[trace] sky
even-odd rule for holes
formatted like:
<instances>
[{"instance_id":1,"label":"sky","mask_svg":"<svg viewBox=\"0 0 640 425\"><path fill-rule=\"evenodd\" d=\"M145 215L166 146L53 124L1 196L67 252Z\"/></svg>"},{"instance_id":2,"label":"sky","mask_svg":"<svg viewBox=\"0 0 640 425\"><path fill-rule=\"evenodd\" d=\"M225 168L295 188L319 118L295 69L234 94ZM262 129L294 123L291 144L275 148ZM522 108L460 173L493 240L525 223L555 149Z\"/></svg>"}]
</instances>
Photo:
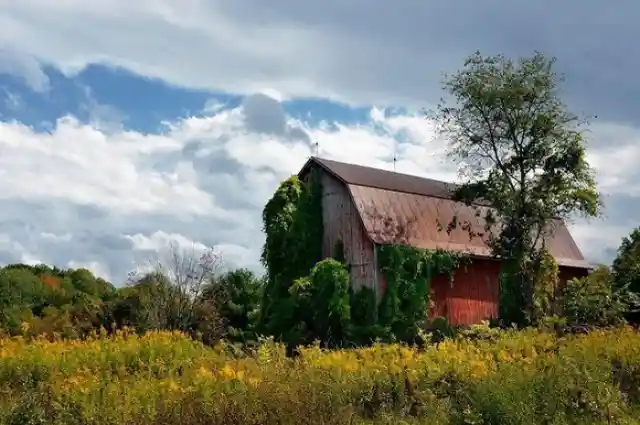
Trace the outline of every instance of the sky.
<instances>
[{"instance_id":1,"label":"sky","mask_svg":"<svg viewBox=\"0 0 640 425\"><path fill-rule=\"evenodd\" d=\"M263 241L261 209L281 180L298 171L317 146L321 156L391 170L394 149L398 155L397 171L455 181L456 169L443 157L447 145L434 137L433 129L422 113L440 101L442 73L456 71L476 49L487 55L528 56L536 50L558 58L557 69L566 76L562 96L574 112L595 117L588 132L588 158L595 169L605 205L603 218L589 221L577 220L569 226L584 255L591 261L610 263L622 238L640 223L640 99L640 56L632 54L640 35L636 21L640 4L625 0L568 2L475 0L376 2L367 1L249 0L0 0L0 171L0 264L41 262L62 267L85 267L120 285L127 273L173 243L186 248L214 246L228 267L248 267L260 273L259 256Z\"/></svg>"}]
</instances>

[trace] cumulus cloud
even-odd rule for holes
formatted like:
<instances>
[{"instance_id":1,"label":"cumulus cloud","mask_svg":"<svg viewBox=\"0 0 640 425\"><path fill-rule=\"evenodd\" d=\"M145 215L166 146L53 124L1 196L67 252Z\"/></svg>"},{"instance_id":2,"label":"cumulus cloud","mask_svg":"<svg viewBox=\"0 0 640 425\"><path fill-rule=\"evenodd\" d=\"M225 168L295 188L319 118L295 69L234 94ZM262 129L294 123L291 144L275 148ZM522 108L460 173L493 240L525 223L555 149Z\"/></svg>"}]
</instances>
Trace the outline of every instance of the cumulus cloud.
<instances>
[{"instance_id":1,"label":"cumulus cloud","mask_svg":"<svg viewBox=\"0 0 640 425\"><path fill-rule=\"evenodd\" d=\"M227 214L216 207L211 195L201 190L187 176L178 172L164 173L138 168L140 157L179 148L180 141L161 136L147 136L130 132L119 132L111 136L79 122L73 117L65 117L57 121L54 132L48 133L39 133L20 123L3 123L1 145L4 153L0 158L1 199L23 198L32 200L61 199L76 203L135 213L163 211L203 214Z\"/></svg>"},{"instance_id":2,"label":"cumulus cloud","mask_svg":"<svg viewBox=\"0 0 640 425\"><path fill-rule=\"evenodd\" d=\"M131 241L133 245L133 249L138 250L160 252L166 249L168 245L172 244L179 249L187 249L191 248L198 251L203 251L207 249L207 246L201 243L191 240L180 234L170 234L160 230L148 236L140 233L133 235L125 235L125 238Z\"/></svg>"},{"instance_id":3,"label":"cumulus cloud","mask_svg":"<svg viewBox=\"0 0 640 425\"><path fill-rule=\"evenodd\" d=\"M212 249L214 256L221 259L219 265L223 268L229 263L242 266L251 265L255 267L255 263L254 252L249 248L238 245L234 243L221 243L212 245L207 245L177 233L169 233L159 230L149 235L139 233L132 235L125 235L124 237L132 242L134 250L141 251L151 252L155 254L157 260L161 260L169 256L174 248L179 254L195 256L199 256Z\"/></svg>"},{"instance_id":4,"label":"cumulus cloud","mask_svg":"<svg viewBox=\"0 0 640 425\"><path fill-rule=\"evenodd\" d=\"M433 126L419 114L390 114L385 110L373 108L365 124L311 123L289 117L277 100L264 94L248 96L238 107L164 123L164 131L156 134L141 133L120 128L106 130L68 116L58 120L48 133L16 122L0 122L0 259L3 263L23 261L52 263L61 266L85 267L120 284L128 272L152 257L171 242L187 247L215 246L229 266L245 266L261 272L258 259L263 239L260 210L280 181L298 170L313 151L317 141L321 156L392 170L394 151L397 158L396 171L448 180L456 180L456 170L444 160L445 144L434 137ZM632 167L610 167L606 158L622 158L637 154L639 131L627 126L613 127L594 127L594 137L610 137L614 134L626 134L622 155L597 146L591 153L604 188L611 189L619 182L628 186L639 178ZM633 222L620 223L609 220L598 225L578 223L576 238L586 254L597 259L609 254ZM639 205L639 197L627 195L626 201Z\"/></svg>"},{"instance_id":5,"label":"cumulus cloud","mask_svg":"<svg viewBox=\"0 0 640 425\"><path fill-rule=\"evenodd\" d=\"M83 262L73 261L69 261L66 265L67 267L76 269L83 268L91 271L93 274L109 281L112 278L108 269L104 267L103 263L97 261Z\"/></svg>"},{"instance_id":6,"label":"cumulus cloud","mask_svg":"<svg viewBox=\"0 0 640 425\"><path fill-rule=\"evenodd\" d=\"M0 231L7 235L0 250L11 257L5 262L15 262L27 257L64 266L83 265L118 281L134 266L171 241L182 245L215 246L227 262L260 270L258 259L262 241L260 210L280 181L298 170L313 151L312 141L318 141L322 156L389 168L395 137L406 133L407 142L398 148L398 168L407 171L424 169L422 162L438 150L429 146L428 125L421 117L386 117L373 109L371 123L366 125L319 127L288 117L277 100L264 94L248 96L238 108L166 123L164 131L155 135L120 129L104 129L69 116L59 119L48 133L17 122L0 122ZM434 162L425 171L436 173L441 169L441 164Z\"/></svg>"},{"instance_id":7,"label":"cumulus cloud","mask_svg":"<svg viewBox=\"0 0 640 425\"><path fill-rule=\"evenodd\" d=\"M599 186L602 191L610 195L630 195L634 197L640 197L640 170L637 165L640 160L640 134L634 126L615 123L598 123L593 126L591 133L593 141L589 151L588 160L598 171Z\"/></svg>"}]
</instances>

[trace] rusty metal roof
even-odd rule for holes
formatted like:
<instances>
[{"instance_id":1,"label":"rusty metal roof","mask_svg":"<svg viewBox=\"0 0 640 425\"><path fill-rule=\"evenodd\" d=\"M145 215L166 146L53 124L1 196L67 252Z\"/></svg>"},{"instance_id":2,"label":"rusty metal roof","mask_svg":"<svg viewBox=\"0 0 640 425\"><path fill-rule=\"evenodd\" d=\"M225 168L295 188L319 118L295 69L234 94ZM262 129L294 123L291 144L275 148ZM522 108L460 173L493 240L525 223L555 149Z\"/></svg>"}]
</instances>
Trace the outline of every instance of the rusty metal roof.
<instances>
[{"instance_id":1,"label":"rusty metal roof","mask_svg":"<svg viewBox=\"0 0 640 425\"><path fill-rule=\"evenodd\" d=\"M364 186L394 191L441 198L451 198L453 191L458 187L453 183L449 183L380 169L335 161L316 157L312 157L303 168L304 171L311 162L315 162L345 183L355 185Z\"/></svg>"},{"instance_id":2,"label":"rusty metal roof","mask_svg":"<svg viewBox=\"0 0 640 425\"><path fill-rule=\"evenodd\" d=\"M484 206L470 206L451 200L451 195L456 186L455 184L367 167L312 157L302 169L300 175L305 173L311 163L315 163L346 184L357 207L368 235L374 243L403 243L426 249L441 249L460 252L479 257L492 257L484 236L471 236L468 228L457 227L447 234L446 228L455 215L459 223L468 223L471 227L472 232L483 233L485 224L482 218L488 207ZM559 265L570 267L590 268L562 220L553 220L551 238L547 238L547 246Z\"/></svg>"}]
</instances>

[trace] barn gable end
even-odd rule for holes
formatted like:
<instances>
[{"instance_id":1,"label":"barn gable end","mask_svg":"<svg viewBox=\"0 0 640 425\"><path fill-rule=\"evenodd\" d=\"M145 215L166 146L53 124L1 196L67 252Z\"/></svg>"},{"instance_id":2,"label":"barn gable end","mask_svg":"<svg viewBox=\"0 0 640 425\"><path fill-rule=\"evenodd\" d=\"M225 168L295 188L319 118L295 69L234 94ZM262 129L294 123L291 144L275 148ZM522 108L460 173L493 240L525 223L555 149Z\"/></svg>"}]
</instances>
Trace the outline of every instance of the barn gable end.
<instances>
[{"instance_id":1,"label":"barn gable end","mask_svg":"<svg viewBox=\"0 0 640 425\"><path fill-rule=\"evenodd\" d=\"M361 217L348 188L342 181L319 166L321 173L323 228L323 241L322 252L323 258L330 257L335 257L338 244L342 244L345 261L349 267L352 284L356 290L364 286L368 287L373 290L377 290L377 268L375 262L374 243L366 232L362 222ZM306 173L300 176L302 178L306 177Z\"/></svg>"}]
</instances>

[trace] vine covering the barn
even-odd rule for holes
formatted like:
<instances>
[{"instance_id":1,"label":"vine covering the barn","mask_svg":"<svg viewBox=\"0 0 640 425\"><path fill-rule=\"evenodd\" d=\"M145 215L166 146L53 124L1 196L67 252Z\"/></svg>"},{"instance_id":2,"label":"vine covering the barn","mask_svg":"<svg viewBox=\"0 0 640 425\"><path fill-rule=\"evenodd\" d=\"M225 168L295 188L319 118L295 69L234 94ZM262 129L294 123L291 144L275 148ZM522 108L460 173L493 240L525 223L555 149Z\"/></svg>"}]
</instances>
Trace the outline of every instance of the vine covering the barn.
<instances>
[{"instance_id":1,"label":"vine covering the barn","mask_svg":"<svg viewBox=\"0 0 640 425\"><path fill-rule=\"evenodd\" d=\"M307 182L301 181L297 176L293 176L282 182L272 197L264 207L262 217L266 237L262 252L261 259L267 271L267 281L264 293L260 323L263 331L285 340L293 340L299 332L299 307L290 289L296 280L310 274L312 268L321 258L323 228L322 213L322 189L318 172L313 169Z\"/></svg>"},{"instance_id":2,"label":"vine covering the barn","mask_svg":"<svg viewBox=\"0 0 640 425\"><path fill-rule=\"evenodd\" d=\"M445 275L453 282L454 273L460 267L468 264L468 257L464 254L439 250L427 250L405 245L388 244L378 246L378 257L381 270L387 281L386 290L380 302L378 320L380 325L384 327L394 339L410 342L415 340L419 333L424 327L428 314L429 291L431 280L438 275Z\"/></svg>"},{"instance_id":3,"label":"vine covering the barn","mask_svg":"<svg viewBox=\"0 0 640 425\"><path fill-rule=\"evenodd\" d=\"M322 209L322 189L319 170L312 170L307 181L301 181L296 175L282 182L263 209L263 223L266 236L261 259L267 270L267 276L260 321L261 331L287 343L290 347L318 340L326 346L363 345L377 340L415 342L428 317L429 285L433 277L444 274L452 279L455 270L464 263L464 255L439 250L433 251L402 245L385 244L377 247L380 269L387 281L387 289L381 300L377 300L374 287L353 288L345 255L345 244L340 240L332 250L333 258L322 259L323 226Z\"/></svg>"}]
</instances>

